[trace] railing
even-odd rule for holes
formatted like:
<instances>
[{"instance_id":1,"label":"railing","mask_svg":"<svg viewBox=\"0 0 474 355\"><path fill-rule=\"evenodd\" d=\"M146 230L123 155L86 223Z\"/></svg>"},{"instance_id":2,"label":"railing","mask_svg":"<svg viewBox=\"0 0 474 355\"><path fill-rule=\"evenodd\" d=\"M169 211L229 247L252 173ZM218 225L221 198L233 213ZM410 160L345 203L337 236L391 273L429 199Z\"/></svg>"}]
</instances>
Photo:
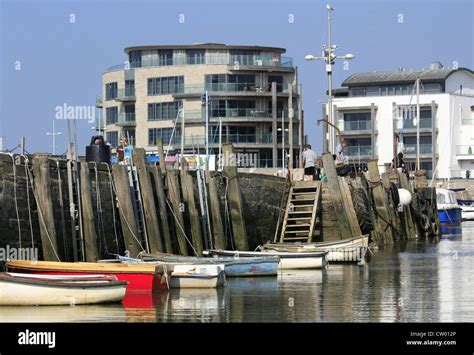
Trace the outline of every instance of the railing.
<instances>
[{"instance_id":1,"label":"railing","mask_svg":"<svg viewBox=\"0 0 474 355\"><path fill-rule=\"evenodd\" d=\"M408 156L411 156L416 155L417 145L415 144L404 144L403 149L403 153ZM432 144L420 144L420 154L431 154L432 152Z\"/></svg>"},{"instance_id":2,"label":"railing","mask_svg":"<svg viewBox=\"0 0 474 355\"><path fill-rule=\"evenodd\" d=\"M103 101L102 96L97 96L96 99L96 105L97 107L101 107L103 105Z\"/></svg>"},{"instance_id":3,"label":"railing","mask_svg":"<svg viewBox=\"0 0 474 355\"><path fill-rule=\"evenodd\" d=\"M474 119L462 119L462 125L474 125Z\"/></svg>"},{"instance_id":4,"label":"railing","mask_svg":"<svg viewBox=\"0 0 474 355\"><path fill-rule=\"evenodd\" d=\"M370 146L348 146L344 148L344 151L346 155L353 158L359 156L371 156L372 154L372 147Z\"/></svg>"},{"instance_id":5,"label":"railing","mask_svg":"<svg viewBox=\"0 0 474 355\"><path fill-rule=\"evenodd\" d=\"M270 94L271 92L269 85L265 88L254 83L210 83L212 84L200 85L184 85L184 92L180 92L177 94L204 94L206 90L212 93L227 92L236 92L244 94L265 94L263 93ZM293 85L292 90L293 94L297 94L297 86ZM288 87L286 87L279 93L289 93Z\"/></svg>"},{"instance_id":6,"label":"railing","mask_svg":"<svg viewBox=\"0 0 474 355\"><path fill-rule=\"evenodd\" d=\"M473 155L474 153L474 144L472 145L457 145L457 155Z\"/></svg>"},{"instance_id":7,"label":"railing","mask_svg":"<svg viewBox=\"0 0 474 355\"><path fill-rule=\"evenodd\" d=\"M135 88L133 87L131 88L120 88L117 90L117 94L116 99L134 99L135 97Z\"/></svg>"},{"instance_id":8,"label":"railing","mask_svg":"<svg viewBox=\"0 0 474 355\"><path fill-rule=\"evenodd\" d=\"M184 65L227 65L235 67L242 66L252 66L293 68L293 58L282 56L281 59L277 56L267 55L245 55L231 56L227 55L223 56L219 56L205 55L202 59L192 56L188 57L186 56L161 59L143 59L140 61L130 63L130 65L124 63L112 66L107 69L107 72L120 70L124 70L143 67L181 66Z\"/></svg>"},{"instance_id":9,"label":"railing","mask_svg":"<svg viewBox=\"0 0 474 355\"><path fill-rule=\"evenodd\" d=\"M118 117L118 124L134 124L135 122L135 113L120 113Z\"/></svg>"},{"instance_id":10,"label":"railing","mask_svg":"<svg viewBox=\"0 0 474 355\"><path fill-rule=\"evenodd\" d=\"M338 127L340 130L347 131L354 131L371 130L371 121L366 121L360 120L362 121L343 121L339 122Z\"/></svg>"},{"instance_id":11,"label":"railing","mask_svg":"<svg viewBox=\"0 0 474 355\"><path fill-rule=\"evenodd\" d=\"M245 109L220 109L210 110L209 114L211 119L215 119L220 117L223 118L272 118L272 110ZM205 120L205 114L203 110L185 110L184 113L185 119L192 119ZM283 111L277 111L277 117L282 119ZM294 109L294 117L297 117L298 112ZM285 116L287 120L288 114L286 111Z\"/></svg>"},{"instance_id":12,"label":"railing","mask_svg":"<svg viewBox=\"0 0 474 355\"><path fill-rule=\"evenodd\" d=\"M272 140L272 136L271 133L266 133L264 134L236 134L222 135L222 143L250 144L271 144ZM191 135L189 136L185 136L185 145L191 146L194 145L201 145L205 144L205 135ZM218 134L209 134L209 144L219 144L219 138ZM180 139L175 143L180 145Z\"/></svg>"},{"instance_id":13,"label":"railing","mask_svg":"<svg viewBox=\"0 0 474 355\"><path fill-rule=\"evenodd\" d=\"M415 120L411 119L395 119L394 121L395 129L397 130L416 129L417 127L414 123ZM432 119L430 118L421 118L420 123L420 129L431 128L432 128Z\"/></svg>"}]
</instances>

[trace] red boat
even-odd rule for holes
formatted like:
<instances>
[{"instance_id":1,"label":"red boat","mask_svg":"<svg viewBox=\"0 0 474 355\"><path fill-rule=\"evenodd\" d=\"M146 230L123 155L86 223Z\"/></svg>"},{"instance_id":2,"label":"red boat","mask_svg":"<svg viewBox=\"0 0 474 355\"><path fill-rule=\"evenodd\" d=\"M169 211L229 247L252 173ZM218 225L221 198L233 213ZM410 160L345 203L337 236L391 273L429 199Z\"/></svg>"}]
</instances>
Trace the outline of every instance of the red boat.
<instances>
[{"instance_id":1,"label":"red boat","mask_svg":"<svg viewBox=\"0 0 474 355\"><path fill-rule=\"evenodd\" d=\"M117 277L121 281L128 281L127 291L145 291L168 290L169 286L168 274L161 265L141 264L102 263L75 262L77 263L65 262L35 261L23 260L10 260L6 264L8 272L28 273L54 275L112 275Z\"/></svg>"}]
</instances>

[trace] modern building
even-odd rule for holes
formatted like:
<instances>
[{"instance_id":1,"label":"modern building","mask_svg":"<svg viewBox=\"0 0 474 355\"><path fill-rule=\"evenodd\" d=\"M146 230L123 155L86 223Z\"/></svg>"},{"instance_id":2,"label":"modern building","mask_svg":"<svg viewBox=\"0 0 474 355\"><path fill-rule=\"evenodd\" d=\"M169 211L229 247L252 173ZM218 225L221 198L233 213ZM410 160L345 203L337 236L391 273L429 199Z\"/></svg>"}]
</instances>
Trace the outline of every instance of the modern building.
<instances>
[{"instance_id":1,"label":"modern building","mask_svg":"<svg viewBox=\"0 0 474 355\"><path fill-rule=\"evenodd\" d=\"M406 162L410 165L411 170L415 169L417 145L416 95L415 88L416 79L420 78L420 121L419 119L421 169L426 169L428 177L445 178L466 177L467 170L474 177L474 72L468 68L446 69L438 62L433 62L428 70L401 70L392 72L373 72L352 74L342 84L342 88L334 90L333 110L335 122L347 144L345 151L354 163L363 165L367 160L378 159L379 166L389 166L396 153L402 151ZM326 125L323 140L325 142L324 149L327 150L327 127ZM327 104L322 110L327 113Z\"/></svg>"},{"instance_id":2,"label":"modern building","mask_svg":"<svg viewBox=\"0 0 474 355\"><path fill-rule=\"evenodd\" d=\"M203 96L207 91L210 98L207 112L209 119L209 140L210 154L218 154L219 141L234 143L236 152L252 154L256 157L258 168L277 168L282 166L283 148L296 167L303 137L302 114L297 73L291 58L283 56L285 49L281 48L254 46L245 46L205 43L206 44L142 46L125 48L127 59L124 64L109 68L102 76L103 90L102 97L98 98L96 105L104 111L106 139L115 147L120 138L127 138L136 146L145 148L147 152L156 152L156 140L161 137L166 148L179 153L183 136L185 153L200 151L204 155L205 139L206 105ZM184 114L184 128L181 115ZM286 133L283 140L282 132Z\"/></svg>"}]
</instances>

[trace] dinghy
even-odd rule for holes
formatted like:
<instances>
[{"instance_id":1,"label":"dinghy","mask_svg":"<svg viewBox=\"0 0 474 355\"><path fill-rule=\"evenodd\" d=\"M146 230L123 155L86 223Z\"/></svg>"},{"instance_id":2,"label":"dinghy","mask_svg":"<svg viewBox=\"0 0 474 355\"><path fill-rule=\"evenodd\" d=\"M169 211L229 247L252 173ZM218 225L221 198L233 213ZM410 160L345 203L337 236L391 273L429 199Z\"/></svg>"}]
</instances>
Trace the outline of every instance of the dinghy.
<instances>
[{"instance_id":1,"label":"dinghy","mask_svg":"<svg viewBox=\"0 0 474 355\"><path fill-rule=\"evenodd\" d=\"M176 264L171 266L172 270L170 282L170 288L217 288L225 285L225 280L224 265L196 265Z\"/></svg>"},{"instance_id":2,"label":"dinghy","mask_svg":"<svg viewBox=\"0 0 474 355\"><path fill-rule=\"evenodd\" d=\"M119 281L128 281L127 291L132 290L151 291L168 289L168 274L165 266L161 265L145 264L112 263L66 262L34 261L24 260L11 260L6 263L7 272L13 272L33 274L62 275L92 275L97 274L111 276L116 276Z\"/></svg>"},{"instance_id":3,"label":"dinghy","mask_svg":"<svg viewBox=\"0 0 474 355\"><path fill-rule=\"evenodd\" d=\"M323 251L313 252L290 252L270 251L270 250L263 252L239 251L217 250L207 250L203 252L204 255L215 256L252 257L272 256L280 258L279 268L280 270L289 269L317 269L326 268L328 264L327 252Z\"/></svg>"},{"instance_id":4,"label":"dinghy","mask_svg":"<svg viewBox=\"0 0 474 355\"><path fill-rule=\"evenodd\" d=\"M5 306L33 306L56 305L74 305L121 302L125 296L127 283L123 281L118 281L117 277L100 275L79 276L37 275L29 274L7 273L0 273L0 305Z\"/></svg>"},{"instance_id":5,"label":"dinghy","mask_svg":"<svg viewBox=\"0 0 474 355\"><path fill-rule=\"evenodd\" d=\"M313 243L265 243L260 249L264 252L272 251L289 252L328 252L328 262L359 262L363 260L368 249L369 235L363 235L363 236L337 241Z\"/></svg>"}]
</instances>

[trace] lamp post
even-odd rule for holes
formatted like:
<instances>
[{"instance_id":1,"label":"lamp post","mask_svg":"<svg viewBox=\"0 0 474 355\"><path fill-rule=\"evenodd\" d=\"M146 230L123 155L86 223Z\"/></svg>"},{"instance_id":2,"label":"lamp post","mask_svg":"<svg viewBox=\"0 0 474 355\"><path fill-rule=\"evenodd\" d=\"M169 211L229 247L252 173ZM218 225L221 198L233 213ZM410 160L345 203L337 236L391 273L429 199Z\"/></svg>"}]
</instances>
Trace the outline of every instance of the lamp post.
<instances>
[{"instance_id":1,"label":"lamp post","mask_svg":"<svg viewBox=\"0 0 474 355\"><path fill-rule=\"evenodd\" d=\"M56 132L55 127L55 121L53 118L53 128L52 132L47 132L46 135L51 135L52 137L53 150L52 153L54 155L56 155L56 136L62 134L62 132Z\"/></svg>"},{"instance_id":2,"label":"lamp post","mask_svg":"<svg viewBox=\"0 0 474 355\"><path fill-rule=\"evenodd\" d=\"M327 17L328 39L328 44L322 46L322 55L320 56L308 55L304 58L309 61L313 60L322 59L326 62L326 70L328 77L328 122L334 125L335 121L333 116L332 93L332 67L335 63L335 59L341 59L350 60L354 58L354 54L347 54L343 56L336 56L335 51L339 46L335 44L331 44L331 13L334 9L329 5L327 5ZM329 125L328 130L328 150L334 153L336 148L335 141L335 131L333 126Z\"/></svg>"},{"instance_id":3,"label":"lamp post","mask_svg":"<svg viewBox=\"0 0 474 355\"><path fill-rule=\"evenodd\" d=\"M282 111L282 127L277 129L277 130L282 132L282 169L284 176L286 176L285 172L286 166L286 162L285 143L285 132L287 132L290 130L285 128L284 118L285 119L284 111Z\"/></svg>"}]
</instances>

